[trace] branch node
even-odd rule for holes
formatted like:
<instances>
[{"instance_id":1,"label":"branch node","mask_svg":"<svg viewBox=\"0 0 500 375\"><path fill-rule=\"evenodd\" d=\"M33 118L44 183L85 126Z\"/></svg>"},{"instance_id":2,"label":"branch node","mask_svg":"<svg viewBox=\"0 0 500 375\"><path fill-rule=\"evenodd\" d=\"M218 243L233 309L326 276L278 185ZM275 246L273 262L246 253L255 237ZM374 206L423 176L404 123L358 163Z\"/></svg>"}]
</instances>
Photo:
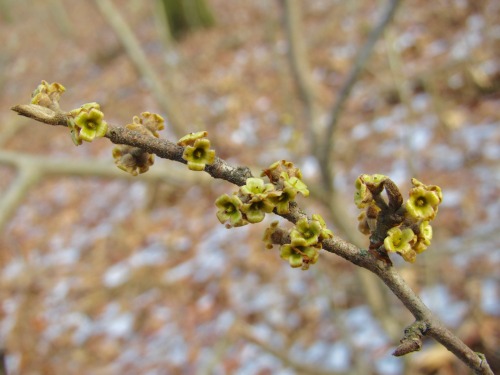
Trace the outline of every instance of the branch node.
<instances>
[{"instance_id":1,"label":"branch node","mask_svg":"<svg viewBox=\"0 0 500 375\"><path fill-rule=\"evenodd\" d=\"M412 352L418 351L422 348L423 342L423 337L427 331L428 327L427 323L422 321L416 321L404 330L404 337L400 340L400 344L395 350L392 354L397 357L402 356L408 354Z\"/></svg>"}]
</instances>

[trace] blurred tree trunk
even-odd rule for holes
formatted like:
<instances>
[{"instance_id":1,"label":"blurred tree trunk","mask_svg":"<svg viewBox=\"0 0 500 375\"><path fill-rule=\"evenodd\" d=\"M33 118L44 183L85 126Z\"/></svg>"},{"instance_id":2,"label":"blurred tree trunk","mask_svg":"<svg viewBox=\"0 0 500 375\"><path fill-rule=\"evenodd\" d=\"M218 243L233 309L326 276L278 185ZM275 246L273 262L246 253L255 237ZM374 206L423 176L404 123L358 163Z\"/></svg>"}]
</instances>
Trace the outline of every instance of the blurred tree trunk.
<instances>
[{"instance_id":1,"label":"blurred tree trunk","mask_svg":"<svg viewBox=\"0 0 500 375\"><path fill-rule=\"evenodd\" d=\"M215 23L215 19L211 10L206 0L158 0L163 7L166 17L166 22L171 35L174 39L178 40L188 32L200 28L207 28L213 26Z\"/></svg>"}]
</instances>

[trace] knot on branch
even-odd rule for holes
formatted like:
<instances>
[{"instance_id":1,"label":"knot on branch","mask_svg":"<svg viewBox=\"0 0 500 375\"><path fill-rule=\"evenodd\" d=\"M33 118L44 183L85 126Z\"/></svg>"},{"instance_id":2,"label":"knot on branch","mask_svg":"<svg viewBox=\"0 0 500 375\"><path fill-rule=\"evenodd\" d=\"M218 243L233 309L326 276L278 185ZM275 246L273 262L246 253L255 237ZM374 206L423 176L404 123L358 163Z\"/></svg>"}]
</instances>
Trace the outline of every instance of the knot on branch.
<instances>
[{"instance_id":1,"label":"knot on branch","mask_svg":"<svg viewBox=\"0 0 500 375\"><path fill-rule=\"evenodd\" d=\"M419 351L423 344L423 338L428 328L427 323L421 321L417 321L405 329L404 333L404 337L400 340L400 344L392 354L397 357L405 355L412 352Z\"/></svg>"}]
</instances>

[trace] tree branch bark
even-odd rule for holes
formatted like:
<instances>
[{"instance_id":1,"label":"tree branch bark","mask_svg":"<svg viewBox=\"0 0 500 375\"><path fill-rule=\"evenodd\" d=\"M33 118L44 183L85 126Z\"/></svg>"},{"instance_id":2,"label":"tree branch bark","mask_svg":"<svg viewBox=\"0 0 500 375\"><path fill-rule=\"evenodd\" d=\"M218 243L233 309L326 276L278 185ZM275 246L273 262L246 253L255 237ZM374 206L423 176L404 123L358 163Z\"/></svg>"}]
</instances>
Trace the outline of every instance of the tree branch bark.
<instances>
[{"instance_id":1,"label":"tree branch bark","mask_svg":"<svg viewBox=\"0 0 500 375\"><path fill-rule=\"evenodd\" d=\"M380 278L412 314L416 320L422 322L428 327L426 334L442 344L458 358L473 370L476 374L493 375L493 373L484 357L473 351L467 346L438 320L405 281L392 265L380 260L366 250L360 248L338 237L327 240L323 240L322 245L324 250L338 255L351 262L372 272ZM182 159L183 147L167 140L141 134L119 126L108 124L108 129L106 137L114 143L128 145L141 148L160 157L186 164L186 160ZM225 180L236 185L241 186L246 183L246 179L252 176L248 167L233 167L222 159L216 158L214 164L205 166L205 171L214 178ZM37 113L39 105L14 106L12 109L22 115L53 125L67 126L67 115L63 112L57 113L58 121L54 121L52 116L41 116ZM280 215L294 224L299 220L308 216L297 204L290 204L290 214ZM32 115L29 109L34 106Z\"/></svg>"}]
</instances>

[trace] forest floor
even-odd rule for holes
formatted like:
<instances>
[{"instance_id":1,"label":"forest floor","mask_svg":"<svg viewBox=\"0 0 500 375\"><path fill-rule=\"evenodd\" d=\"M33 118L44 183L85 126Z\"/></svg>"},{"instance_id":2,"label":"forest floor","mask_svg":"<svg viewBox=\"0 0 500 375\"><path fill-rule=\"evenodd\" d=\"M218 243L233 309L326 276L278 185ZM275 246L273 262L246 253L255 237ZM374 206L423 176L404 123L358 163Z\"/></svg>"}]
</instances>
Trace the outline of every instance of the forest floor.
<instances>
[{"instance_id":1,"label":"forest floor","mask_svg":"<svg viewBox=\"0 0 500 375\"><path fill-rule=\"evenodd\" d=\"M0 193L6 195L19 173L9 160L29 156L23 168L46 175L30 188L0 234L0 345L4 348L8 374L375 374L468 374L450 353L432 341L405 360L390 356L402 333L414 320L393 296L385 295L383 318L376 316L361 287L357 268L332 254L321 254L319 262L306 272L290 268L275 249L267 252L261 240L265 227L276 217L268 217L264 223L228 230L216 220L214 199L236 187L187 172L186 168L157 158L149 176L130 177L114 168L110 144L106 139L75 147L66 128L47 126L19 117L9 110L13 105L26 103L41 80L60 83L67 87L60 104L68 110L87 102L99 102L109 123L125 125L144 110L166 116L162 106L94 2L43 1L6 1L0 18ZM500 2L493 0L405 1L383 35L347 102L335 135L335 183L346 204L343 213L355 229L357 212L352 201L355 178L362 173L388 174L406 193L412 177L442 187L444 200L434 224L434 242L414 265L395 259L396 266L429 307L474 350L485 353L491 366L500 372L500 118ZM173 44L164 44L152 2L122 0L114 2L134 33L174 107L185 133L206 129L218 155L236 165L250 165L255 175L276 160L287 159L301 167L308 186L319 184L319 168L310 151L302 108L290 70L279 2L210 0L218 24L210 29L194 31ZM316 94L315 99L324 123L357 54L386 2L313 0L304 2L303 16L308 54ZM309 214L320 212L330 224L333 220L315 197L299 201ZM70 166L65 174L48 173L52 164L63 161ZM174 141L183 136L168 125L162 136ZM387 332L381 318L395 323L399 332Z\"/></svg>"}]
</instances>

